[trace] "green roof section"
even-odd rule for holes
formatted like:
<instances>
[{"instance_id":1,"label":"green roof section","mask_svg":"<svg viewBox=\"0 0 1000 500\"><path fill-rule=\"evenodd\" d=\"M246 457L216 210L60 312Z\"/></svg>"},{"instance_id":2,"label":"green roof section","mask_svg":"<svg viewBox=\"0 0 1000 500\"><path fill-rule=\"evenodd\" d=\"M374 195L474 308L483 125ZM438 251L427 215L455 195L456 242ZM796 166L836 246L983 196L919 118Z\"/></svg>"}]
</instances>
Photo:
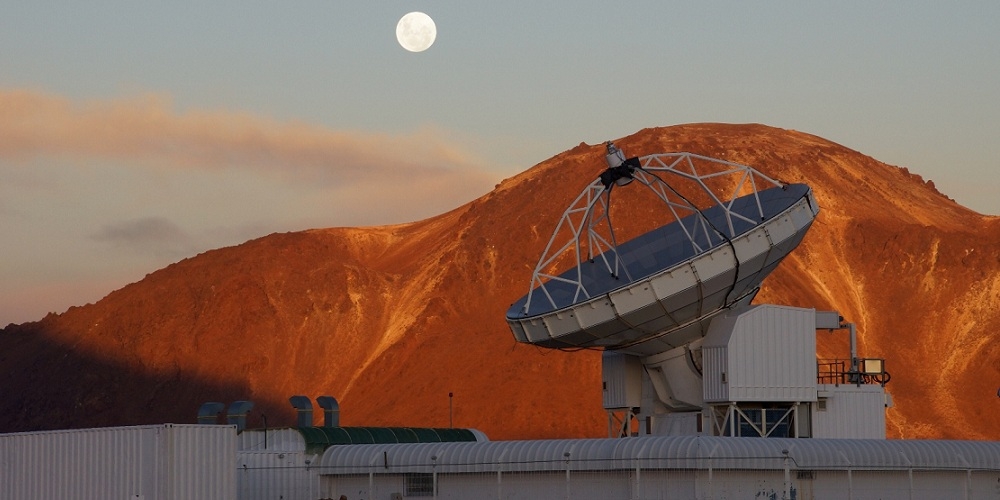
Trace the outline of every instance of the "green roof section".
<instances>
[{"instance_id":1,"label":"green roof section","mask_svg":"<svg viewBox=\"0 0 1000 500\"><path fill-rule=\"evenodd\" d=\"M330 446L337 445L370 444L417 443L442 442L474 442L480 440L475 432L469 429L453 428L408 428L386 427L298 427L297 429L304 438L307 450L311 451L324 450Z\"/></svg>"}]
</instances>

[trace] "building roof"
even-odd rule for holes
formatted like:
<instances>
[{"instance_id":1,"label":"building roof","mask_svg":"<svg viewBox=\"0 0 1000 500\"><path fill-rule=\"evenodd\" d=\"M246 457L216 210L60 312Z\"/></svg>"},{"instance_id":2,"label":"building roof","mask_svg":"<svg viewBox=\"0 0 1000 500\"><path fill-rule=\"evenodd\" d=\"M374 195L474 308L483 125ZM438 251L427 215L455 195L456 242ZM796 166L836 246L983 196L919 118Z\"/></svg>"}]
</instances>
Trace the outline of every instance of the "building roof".
<instances>
[{"instance_id":1,"label":"building roof","mask_svg":"<svg viewBox=\"0 0 1000 500\"><path fill-rule=\"evenodd\" d=\"M291 428L243 430L240 435L238 448L242 451L296 451L318 453L333 445L381 444L394 443L427 443L488 441L486 435L476 429L448 428L404 428L382 427L300 427Z\"/></svg>"},{"instance_id":2,"label":"building roof","mask_svg":"<svg viewBox=\"0 0 1000 500\"><path fill-rule=\"evenodd\" d=\"M699 436L651 436L619 439L589 439L362 445L328 448L317 464L329 474L369 473L373 464L386 472L468 472L564 470L598 470L642 468L683 469L779 469L785 467L786 455L789 468L799 470L863 470L949 468L965 470L1000 469L1000 442L928 440L746 438Z\"/></svg>"}]
</instances>

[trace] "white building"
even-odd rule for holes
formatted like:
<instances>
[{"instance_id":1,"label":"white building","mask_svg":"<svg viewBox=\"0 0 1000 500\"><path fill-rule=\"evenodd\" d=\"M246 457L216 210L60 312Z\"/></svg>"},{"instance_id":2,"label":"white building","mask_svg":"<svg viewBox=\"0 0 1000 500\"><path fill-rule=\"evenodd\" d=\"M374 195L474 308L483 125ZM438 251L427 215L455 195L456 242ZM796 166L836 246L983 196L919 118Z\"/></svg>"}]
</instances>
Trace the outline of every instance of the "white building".
<instances>
[{"instance_id":1,"label":"white building","mask_svg":"<svg viewBox=\"0 0 1000 500\"><path fill-rule=\"evenodd\" d=\"M601 439L357 444L336 444L313 450L297 429L268 430L268 448L263 448L261 429L237 433L235 426L169 425L23 433L0 435L0 500L44 499L279 499L283 500L432 498L445 499L723 499L727 498L864 499L997 498L1000 492L1000 442L857 439L763 438L704 436L655 436Z\"/></svg>"},{"instance_id":2,"label":"white building","mask_svg":"<svg viewBox=\"0 0 1000 500\"><path fill-rule=\"evenodd\" d=\"M0 434L0 500L60 499L65 500L131 499L136 500L206 499L236 499L236 426L216 426L165 424L158 425Z\"/></svg>"},{"instance_id":3,"label":"white building","mask_svg":"<svg viewBox=\"0 0 1000 500\"><path fill-rule=\"evenodd\" d=\"M318 462L319 498L381 499L429 497L439 499L720 499L743 498L793 499L897 499L996 498L1000 493L1000 443L987 442L716 437L710 436L652 436L629 438L389 445L360 445L329 448Z\"/></svg>"}]
</instances>

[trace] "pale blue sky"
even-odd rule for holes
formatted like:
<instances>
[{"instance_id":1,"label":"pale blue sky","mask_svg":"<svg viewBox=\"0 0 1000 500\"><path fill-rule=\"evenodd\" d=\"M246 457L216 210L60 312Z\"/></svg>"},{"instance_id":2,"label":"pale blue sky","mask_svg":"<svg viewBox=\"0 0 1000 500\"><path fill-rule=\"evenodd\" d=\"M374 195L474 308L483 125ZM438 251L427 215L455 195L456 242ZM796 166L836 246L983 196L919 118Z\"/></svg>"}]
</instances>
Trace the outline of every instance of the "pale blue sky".
<instances>
[{"instance_id":1,"label":"pale blue sky","mask_svg":"<svg viewBox=\"0 0 1000 500\"><path fill-rule=\"evenodd\" d=\"M470 2L329 0L288 2L15 2L4 7L0 27L0 325L31 320L89 302L170 263L200 252L278 231L402 222L434 215L487 192L494 183L582 142L597 143L651 127L693 122L754 122L812 133L919 174L959 202L982 213L1000 214L1000 2L627 2ZM403 13L424 11L437 22L438 39L426 53L407 53L395 41L395 25Z\"/></svg>"}]
</instances>

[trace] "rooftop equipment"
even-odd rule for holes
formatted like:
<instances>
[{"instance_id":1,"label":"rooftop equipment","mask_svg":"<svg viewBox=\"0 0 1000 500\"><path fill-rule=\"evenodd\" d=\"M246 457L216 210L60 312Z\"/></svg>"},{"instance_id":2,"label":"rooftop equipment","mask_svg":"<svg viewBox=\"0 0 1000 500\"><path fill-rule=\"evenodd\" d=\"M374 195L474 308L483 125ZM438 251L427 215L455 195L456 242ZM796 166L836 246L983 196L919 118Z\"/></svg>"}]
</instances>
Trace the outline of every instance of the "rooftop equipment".
<instances>
[{"instance_id":1,"label":"rooftop equipment","mask_svg":"<svg viewBox=\"0 0 1000 500\"><path fill-rule=\"evenodd\" d=\"M324 395L317 398L316 400L318 404L324 411L324 427L340 427L339 410L339 404L336 398Z\"/></svg>"},{"instance_id":2,"label":"rooftop equipment","mask_svg":"<svg viewBox=\"0 0 1000 500\"><path fill-rule=\"evenodd\" d=\"M227 414L227 423L231 425L235 425L238 431L246 430L247 422L247 416L254 406L253 402L249 401L236 401L231 403Z\"/></svg>"},{"instance_id":3,"label":"rooftop equipment","mask_svg":"<svg viewBox=\"0 0 1000 500\"><path fill-rule=\"evenodd\" d=\"M300 428L308 427L312 427L313 423L313 409L312 402L308 397L300 395L290 396L289 400L290 404L296 409L297 418L297 422L296 426Z\"/></svg>"},{"instance_id":4,"label":"rooftop equipment","mask_svg":"<svg viewBox=\"0 0 1000 500\"><path fill-rule=\"evenodd\" d=\"M214 425L218 423L219 416L225 409L224 403L218 402L205 402L199 409L197 419L197 424L208 425Z\"/></svg>"}]
</instances>

